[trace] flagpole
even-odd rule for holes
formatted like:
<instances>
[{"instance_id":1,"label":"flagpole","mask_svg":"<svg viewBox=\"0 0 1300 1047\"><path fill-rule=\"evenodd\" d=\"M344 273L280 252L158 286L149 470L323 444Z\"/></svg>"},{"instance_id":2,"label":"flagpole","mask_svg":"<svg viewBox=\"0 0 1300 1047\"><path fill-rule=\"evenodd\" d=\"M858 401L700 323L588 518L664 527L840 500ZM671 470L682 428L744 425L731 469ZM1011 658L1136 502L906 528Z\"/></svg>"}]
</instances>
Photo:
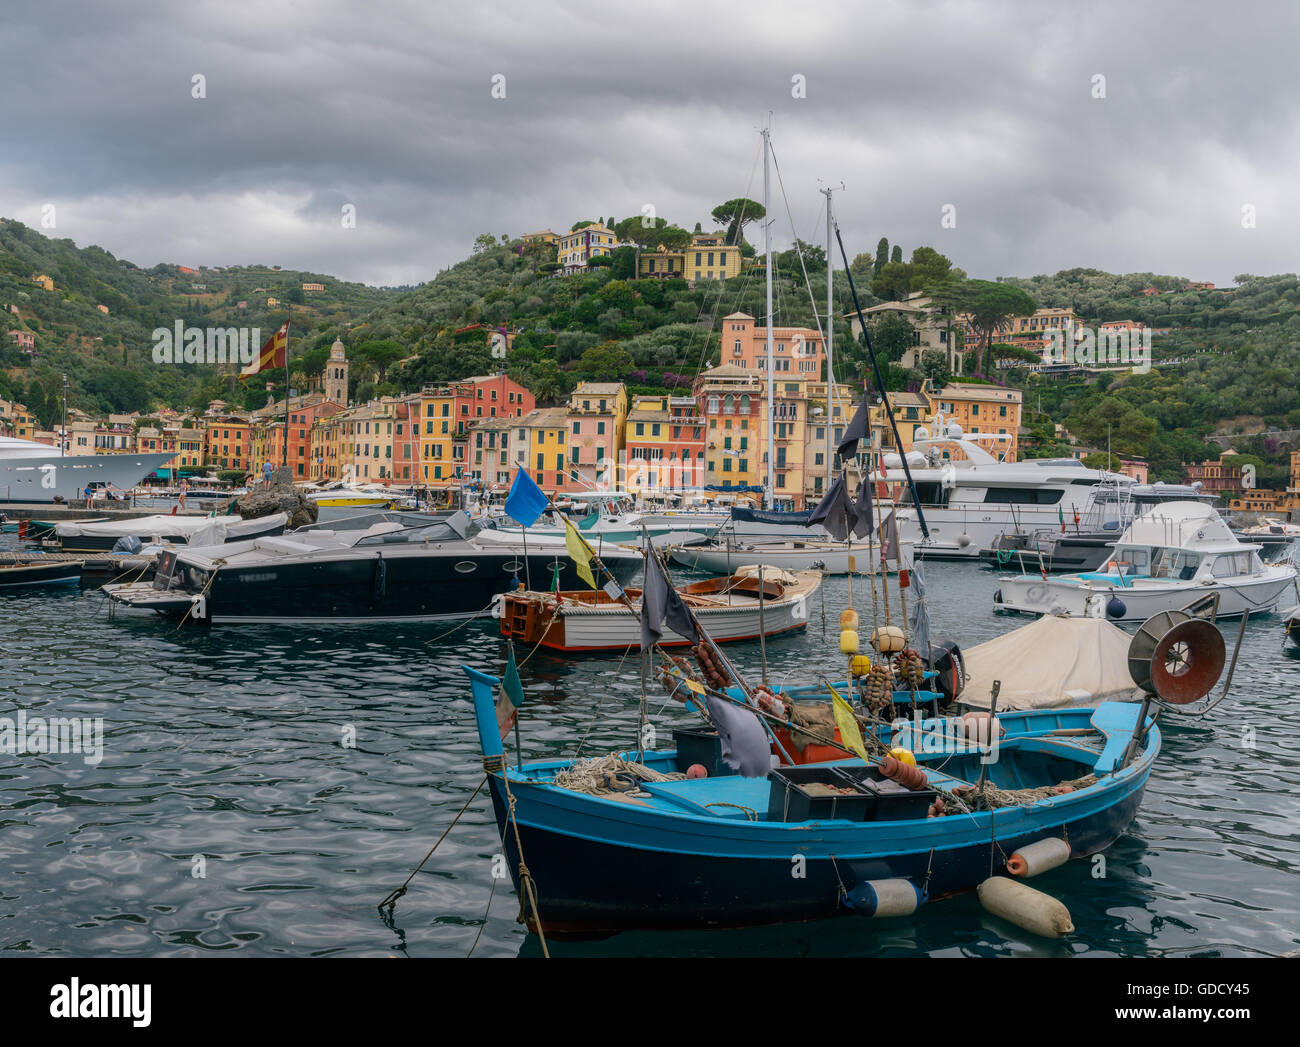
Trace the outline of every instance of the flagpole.
<instances>
[{"instance_id":1,"label":"flagpole","mask_svg":"<svg viewBox=\"0 0 1300 1047\"><path fill-rule=\"evenodd\" d=\"M289 361L289 334L290 320L285 321L285 368L286 386L285 409L285 427L283 445L283 462L285 469L289 470L289 430L290 388ZM292 482L292 474L290 474L290 482Z\"/></svg>"}]
</instances>

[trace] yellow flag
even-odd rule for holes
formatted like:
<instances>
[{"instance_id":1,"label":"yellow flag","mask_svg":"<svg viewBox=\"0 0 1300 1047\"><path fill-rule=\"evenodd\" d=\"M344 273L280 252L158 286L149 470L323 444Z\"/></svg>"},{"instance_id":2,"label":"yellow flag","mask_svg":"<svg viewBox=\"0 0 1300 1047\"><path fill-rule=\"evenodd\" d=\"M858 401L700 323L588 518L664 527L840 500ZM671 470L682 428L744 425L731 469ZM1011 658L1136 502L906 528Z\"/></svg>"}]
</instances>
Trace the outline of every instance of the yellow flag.
<instances>
[{"instance_id":1,"label":"yellow flag","mask_svg":"<svg viewBox=\"0 0 1300 1047\"><path fill-rule=\"evenodd\" d=\"M594 589L598 588L589 564L593 555L592 551L570 521L566 517L565 521L566 535L566 551L574 562L577 575Z\"/></svg>"},{"instance_id":2,"label":"yellow flag","mask_svg":"<svg viewBox=\"0 0 1300 1047\"><path fill-rule=\"evenodd\" d=\"M841 743L850 749L864 761L869 762L858 724L849 703L828 683L832 697L834 717L841 736Z\"/></svg>"}]
</instances>

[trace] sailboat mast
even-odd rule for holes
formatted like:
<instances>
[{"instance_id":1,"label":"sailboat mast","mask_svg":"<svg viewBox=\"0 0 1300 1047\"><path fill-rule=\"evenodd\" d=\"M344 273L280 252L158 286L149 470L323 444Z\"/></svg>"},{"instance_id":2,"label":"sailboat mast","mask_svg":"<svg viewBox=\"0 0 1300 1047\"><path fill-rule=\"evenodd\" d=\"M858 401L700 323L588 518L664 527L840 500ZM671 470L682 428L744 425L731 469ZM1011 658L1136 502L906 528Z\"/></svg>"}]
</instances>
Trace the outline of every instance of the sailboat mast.
<instances>
[{"instance_id":1,"label":"sailboat mast","mask_svg":"<svg viewBox=\"0 0 1300 1047\"><path fill-rule=\"evenodd\" d=\"M767 214L770 204L770 121L768 126L762 130L764 149L764 248L766 263L766 349L768 369L767 406L767 486L766 507L770 510L774 508L774 462L775 456L774 425L774 373L772 263L771 238L771 221Z\"/></svg>"},{"instance_id":2,"label":"sailboat mast","mask_svg":"<svg viewBox=\"0 0 1300 1047\"><path fill-rule=\"evenodd\" d=\"M825 461L826 465L826 476L825 489L829 491L832 481L832 445L834 410L835 399L833 369L833 265L831 247L832 223L832 188L828 187L820 191L826 196L827 284L826 328L825 340L827 376L826 439Z\"/></svg>"}]
</instances>

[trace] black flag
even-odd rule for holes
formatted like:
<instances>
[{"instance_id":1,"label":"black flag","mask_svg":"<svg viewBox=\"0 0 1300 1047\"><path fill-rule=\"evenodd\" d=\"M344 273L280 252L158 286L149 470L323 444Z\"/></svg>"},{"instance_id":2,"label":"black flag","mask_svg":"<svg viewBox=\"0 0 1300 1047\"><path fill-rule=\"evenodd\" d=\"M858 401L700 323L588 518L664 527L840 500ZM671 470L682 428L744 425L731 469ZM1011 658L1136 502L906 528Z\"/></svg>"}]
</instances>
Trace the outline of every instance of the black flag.
<instances>
[{"instance_id":1,"label":"black flag","mask_svg":"<svg viewBox=\"0 0 1300 1047\"><path fill-rule=\"evenodd\" d=\"M874 532L874 522L872 506L872 482L869 474L862 478L854 508L857 518L857 523L854 529L854 536L861 540Z\"/></svg>"},{"instance_id":2,"label":"black flag","mask_svg":"<svg viewBox=\"0 0 1300 1047\"><path fill-rule=\"evenodd\" d=\"M678 592L669 585L656 554L647 548L641 608L641 647L643 651L652 647L662 636L664 625L693 644L698 644L700 639L694 620Z\"/></svg>"},{"instance_id":3,"label":"black flag","mask_svg":"<svg viewBox=\"0 0 1300 1047\"><path fill-rule=\"evenodd\" d=\"M844 541L857 525L858 520L856 511L848 496L843 472L836 479L811 515L806 526L811 526L821 523L829 535L839 541Z\"/></svg>"},{"instance_id":4,"label":"black flag","mask_svg":"<svg viewBox=\"0 0 1300 1047\"><path fill-rule=\"evenodd\" d=\"M843 437L836 449L837 455L842 459L848 459L857 454L858 441L869 438L869 409L866 395L864 395L859 407L844 433Z\"/></svg>"}]
</instances>

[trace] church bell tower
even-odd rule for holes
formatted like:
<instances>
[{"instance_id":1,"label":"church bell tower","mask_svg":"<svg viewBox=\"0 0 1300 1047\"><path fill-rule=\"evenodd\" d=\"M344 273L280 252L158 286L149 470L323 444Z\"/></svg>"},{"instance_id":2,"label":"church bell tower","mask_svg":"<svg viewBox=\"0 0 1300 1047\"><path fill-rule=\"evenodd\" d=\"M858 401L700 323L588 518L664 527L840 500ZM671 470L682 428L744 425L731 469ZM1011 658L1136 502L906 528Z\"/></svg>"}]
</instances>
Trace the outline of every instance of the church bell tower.
<instances>
[{"instance_id":1,"label":"church bell tower","mask_svg":"<svg viewBox=\"0 0 1300 1047\"><path fill-rule=\"evenodd\" d=\"M331 345L330 355L325 370L324 392L327 399L346 407L348 402L348 364L345 353L345 348L340 338Z\"/></svg>"}]
</instances>

